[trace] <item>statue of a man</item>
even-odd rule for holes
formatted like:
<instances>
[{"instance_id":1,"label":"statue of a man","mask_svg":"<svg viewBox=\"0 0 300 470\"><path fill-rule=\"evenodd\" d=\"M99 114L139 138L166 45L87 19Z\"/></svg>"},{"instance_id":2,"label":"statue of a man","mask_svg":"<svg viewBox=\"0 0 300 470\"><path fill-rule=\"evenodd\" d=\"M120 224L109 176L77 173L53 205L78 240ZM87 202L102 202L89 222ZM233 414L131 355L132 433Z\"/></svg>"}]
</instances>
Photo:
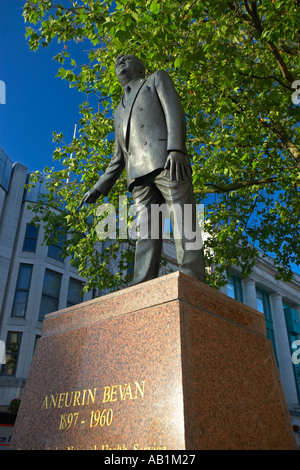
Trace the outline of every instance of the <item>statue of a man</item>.
<instances>
[{"instance_id":1,"label":"statue of a man","mask_svg":"<svg viewBox=\"0 0 300 470\"><path fill-rule=\"evenodd\" d=\"M116 75L125 92L114 114L115 136L115 149L114 154L105 172L90 191L85 194L80 205L84 203L93 203L102 195L107 195L122 172L126 168L128 189L132 194L137 214L137 224L145 223L145 208L148 217L147 225L160 224L159 236L151 237L151 229L148 237L138 236L136 246L133 285L158 277L161 256L163 227L161 220L151 220L151 206L165 204L169 208L176 207L177 211L170 211L173 229L178 221L181 234L175 240L177 260L181 271L205 283L205 271L203 247L193 247L190 233L195 233L197 218L192 185L192 171L186 148L186 129L185 114L178 95L168 74L164 71L160 70L145 78L145 68L140 59L133 55L119 55L115 62ZM186 216L188 206L190 217ZM186 227L192 223L192 227Z\"/></svg>"}]
</instances>

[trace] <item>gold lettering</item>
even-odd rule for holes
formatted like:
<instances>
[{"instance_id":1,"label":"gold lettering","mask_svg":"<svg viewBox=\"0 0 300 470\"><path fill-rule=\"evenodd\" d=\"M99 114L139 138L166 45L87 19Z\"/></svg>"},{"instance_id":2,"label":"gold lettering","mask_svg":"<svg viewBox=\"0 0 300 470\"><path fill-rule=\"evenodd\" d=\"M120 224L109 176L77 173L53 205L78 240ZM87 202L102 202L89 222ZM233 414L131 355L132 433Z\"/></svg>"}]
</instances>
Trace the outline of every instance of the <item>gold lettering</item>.
<instances>
[{"instance_id":1,"label":"gold lettering","mask_svg":"<svg viewBox=\"0 0 300 470\"><path fill-rule=\"evenodd\" d=\"M136 393L134 399L137 399L138 397L138 391L143 399L144 397L144 388L145 380L143 380L142 383L142 389L137 381L136 383L135 381L136 389Z\"/></svg>"},{"instance_id":2,"label":"gold lettering","mask_svg":"<svg viewBox=\"0 0 300 470\"><path fill-rule=\"evenodd\" d=\"M61 408L64 406L64 399L65 393L60 393L59 396L58 402L58 406L56 407Z\"/></svg>"},{"instance_id":3,"label":"gold lettering","mask_svg":"<svg viewBox=\"0 0 300 470\"><path fill-rule=\"evenodd\" d=\"M80 399L81 392L79 391L75 391L73 406L76 406L76 403L79 407L80 406L79 397Z\"/></svg>"},{"instance_id":4,"label":"gold lettering","mask_svg":"<svg viewBox=\"0 0 300 470\"><path fill-rule=\"evenodd\" d=\"M136 399L140 397L144 398L145 388L145 382L144 380L140 383L136 381L134 383L135 388L129 383L121 384L110 386L105 386L103 392L103 398L102 403L118 401L116 400L120 399L122 401Z\"/></svg>"},{"instance_id":5,"label":"gold lettering","mask_svg":"<svg viewBox=\"0 0 300 470\"><path fill-rule=\"evenodd\" d=\"M124 384L124 388L122 390L122 386L120 383L119 388L121 400L124 400L125 399L125 395L127 388L127 384Z\"/></svg>"},{"instance_id":6,"label":"gold lettering","mask_svg":"<svg viewBox=\"0 0 300 470\"><path fill-rule=\"evenodd\" d=\"M54 397L54 395L52 395L50 396L51 400L49 408L51 408L51 404L53 404L54 407L56 407L58 394L55 396L55 400Z\"/></svg>"},{"instance_id":7,"label":"gold lettering","mask_svg":"<svg viewBox=\"0 0 300 470\"><path fill-rule=\"evenodd\" d=\"M81 405L84 405L85 403L84 404L86 392L88 390L84 389L83 392L82 402Z\"/></svg>"},{"instance_id":8,"label":"gold lettering","mask_svg":"<svg viewBox=\"0 0 300 470\"><path fill-rule=\"evenodd\" d=\"M130 400L134 399L132 397L132 395L130 383L128 383L126 389L125 394L123 394L123 396L122 400L125 400L128 394Z\"/></svg>"},{"instance_id":9,"label":"gold lettering","mask_svg":"<svg viewBox=\"0 0 300 470\"><path fill-rule=\"evenodd\" d=\"M104 389L103 398L102 402L104 403L110 401L110 388L109 386L105 386Z\"/></svg>"},{"instance_id":10,"label":"gold lettering","mask_svg":"<svg viewBox=\"0 0 300 470\"><path fill-rule=\"evenodd\" d=\"M44 409L48 409L48 396L45 396L45 398L42 405L41 409L46 408Z\"/></svg>"},{"instance_id":11,"label":"gold lettering","mask_svg":"<svg viewBox=\"0 0 300 470\"><path fill-rule=\"evenodd\" d=\"M115 386L111 386L111 397L110 401L116 401L117 399L117 385L113 385Z\"/></svg>"},{"instance_id":12,"label":"gold lettering","mask_svg":"<svg viewBox=\"0 0 300 470\"><path fill-rule=\"evenodd\" d=\"M97 388L92 389L88 389L73 391L63 392L55 394L47 395L44 398L41 406L41 410L47 410L51 408L67 408L71 407L89 405L90 403L94 404L96 399ZM129 383L107 386L103 387L103 396L102 403L130 400L141 398L144 398L145 390L145 380L140 382L136 381Z\"/></svg>"},{"instance_id":13,"label":"gold lettering","mask_svg":"<svg viewBox=\"0 0 300 470\"><path fill-rule=\"evenodd\" d=\"M70 392L68 392L66 393L65 402L65 407L69 407L71 405L74 393L74 391ZM70 395L69 403L68 401L69 393Z\"/></svg>"},{"instance_id":14,"label":"gold lettering","mask_svg":"<svg viewBox=\"0 0 300 470\"><path fill-rule=\"evenodd\" d=\"M88 389L88 400L87 404L89 404L89 398L91 398L93 404L95 401L95 400L97 388L94 388L94 392L92 393L91 389Z\"/></svg>"}]
</instances>

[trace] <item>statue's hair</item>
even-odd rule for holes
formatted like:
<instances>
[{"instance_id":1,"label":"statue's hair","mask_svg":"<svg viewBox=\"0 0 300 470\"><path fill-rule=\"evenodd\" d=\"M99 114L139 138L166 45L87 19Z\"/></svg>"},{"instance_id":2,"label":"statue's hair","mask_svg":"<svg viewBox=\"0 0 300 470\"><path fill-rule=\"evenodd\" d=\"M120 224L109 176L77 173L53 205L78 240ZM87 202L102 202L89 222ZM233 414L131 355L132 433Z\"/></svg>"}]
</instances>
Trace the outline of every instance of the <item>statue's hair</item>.
<instances>
[{"instance_id":1,"label":"statue's hair","mask_svg":"<svg viewBox=\"0 0 300 470\"><path fill-rule=\"evenodd\" d=\"M145 76L145 66L141 59L139 59L139 58L135 56L138 60L140 64L141 68L140 66L141 74L143 76Z\"/></svg>"}]
</instances>

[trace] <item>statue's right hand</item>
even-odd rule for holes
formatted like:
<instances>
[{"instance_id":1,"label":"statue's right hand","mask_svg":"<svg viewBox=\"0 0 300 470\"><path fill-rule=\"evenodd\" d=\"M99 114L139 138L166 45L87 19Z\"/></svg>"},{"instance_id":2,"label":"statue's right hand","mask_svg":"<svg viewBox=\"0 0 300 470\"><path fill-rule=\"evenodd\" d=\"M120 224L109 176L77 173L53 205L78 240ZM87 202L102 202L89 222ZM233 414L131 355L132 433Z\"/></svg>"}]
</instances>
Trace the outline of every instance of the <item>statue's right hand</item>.
<instances>
[{"instance_id":1,"label":"statue's right hand","mask_svg":"<svg viewBox=\"0 0 300 470\"><path fill-rule=\"evenodd\" d=\"M79 208L85 203L94 203L100 197L101 193L97 190L93 188L92 189L85 193L80 203Z\"/></svg>"}]
</instances>

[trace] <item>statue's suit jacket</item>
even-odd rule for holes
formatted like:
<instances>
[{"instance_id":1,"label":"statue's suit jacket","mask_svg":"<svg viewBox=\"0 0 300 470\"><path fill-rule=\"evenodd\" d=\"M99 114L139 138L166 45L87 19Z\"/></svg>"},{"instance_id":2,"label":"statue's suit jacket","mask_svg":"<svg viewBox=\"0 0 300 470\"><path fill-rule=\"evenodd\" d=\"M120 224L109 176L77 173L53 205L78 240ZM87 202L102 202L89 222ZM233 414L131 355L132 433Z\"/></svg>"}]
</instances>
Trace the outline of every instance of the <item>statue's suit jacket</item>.
<instances>
[{"instance_id":1,"label":"statue's suit jacket","mask_svg":"<svg viewBox=\"0 0 300 470\"><path fill-rule=\"evenodd\" d=\"M114 118L115 136L115 147L114 154L105 172L93 187L106 196L126 166L127 175L127 186L130 191L136 179L146 175L158 169L164 169L169 151L174 150L180 151L186 154L186 127L185 114L178 95L168 74L163 71L157 71L146 79L139 79L129 83L130 89L128 97L126 97L126 90L115 112Z\"/></svg>"}]
</instances>

